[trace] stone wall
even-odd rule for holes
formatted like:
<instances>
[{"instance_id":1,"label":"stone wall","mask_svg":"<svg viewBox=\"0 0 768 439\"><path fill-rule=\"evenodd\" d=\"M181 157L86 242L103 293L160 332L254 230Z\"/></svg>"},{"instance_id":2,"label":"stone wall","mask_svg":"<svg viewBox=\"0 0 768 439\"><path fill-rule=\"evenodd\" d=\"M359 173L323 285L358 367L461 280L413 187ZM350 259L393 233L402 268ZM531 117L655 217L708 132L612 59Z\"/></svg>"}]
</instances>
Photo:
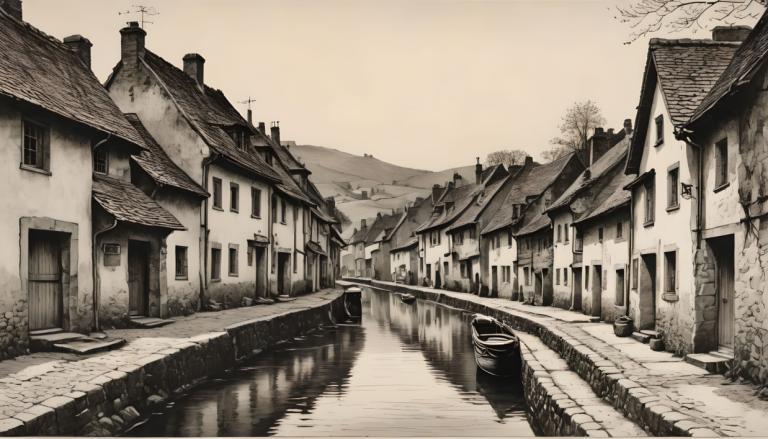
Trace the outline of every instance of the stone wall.
<instances>
[{"instance_id":1,"label":"stone wall","mask_svg":"<svg viewBox=\"0 0 768 439\"><path fill-rule=\"evenodd\" d=\"M0 360L5 360L28 353L29 341L27 327L27 305L25 299L20 299L11 306L5 306L0 313Z\"/></svg>"}]
</instances>

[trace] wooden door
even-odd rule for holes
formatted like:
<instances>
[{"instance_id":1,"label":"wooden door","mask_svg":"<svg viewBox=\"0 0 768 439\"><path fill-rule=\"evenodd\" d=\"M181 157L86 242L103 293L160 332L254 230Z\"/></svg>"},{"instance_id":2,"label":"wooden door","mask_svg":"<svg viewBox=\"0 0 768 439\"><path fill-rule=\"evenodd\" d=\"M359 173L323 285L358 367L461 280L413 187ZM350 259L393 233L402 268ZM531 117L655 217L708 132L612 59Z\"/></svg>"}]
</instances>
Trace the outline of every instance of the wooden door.
<instances>
[{"instance_id":1,"label":"wooden door","mask_svg":"<svg viewBox=\"0 0 768 439\"><path fill-rule=\"evenodd\" d=\"M147 243L136 241L129 241L128 256L128 277L129 299L129 314L133 316L144 316L148 315L148 293L149 287L148 276L149 268L148 270L149 255Z\"/></svg>"},{"instance_id":2,"label":"wooden door","mask_svg":"<svg viewBox=\"0 0 768 439\"><path fill-rule=\"evenodd\" d=\"M716 250L716 282L718 298L718 345L725 348L732 349L734 337L734 271L733 240L718 246Z\"/></svg>"},{"instance_id":3,"label":"wooden door","mask_svg":"<svg viewBox=\"0 0 768 439\"><path fill-rule=\"evenodd\" d=\"M28 279L29 307L29 330L37 330L55 328L60 328L62 319L62 254L61 250L62 240L58 234L52 232L30 231L29 236L28 264L29 268Z\"/></svg>"}]
</instances>

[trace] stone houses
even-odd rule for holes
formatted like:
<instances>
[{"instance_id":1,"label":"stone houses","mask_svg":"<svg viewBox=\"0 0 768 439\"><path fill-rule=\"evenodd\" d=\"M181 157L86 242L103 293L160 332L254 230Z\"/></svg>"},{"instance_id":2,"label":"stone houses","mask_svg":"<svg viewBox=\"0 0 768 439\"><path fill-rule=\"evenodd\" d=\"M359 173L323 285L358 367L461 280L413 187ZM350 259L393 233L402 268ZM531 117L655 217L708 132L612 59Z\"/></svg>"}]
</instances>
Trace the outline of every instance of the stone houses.
<instances>
[{"instance_id":1,"label":"stone houses","mask_svg":"<svg viewBox=\"0 0 768 439\"><path fill-rule=\"evenodd\" d=\"M498 297L527 301L539 304L551 304L552 291L551 284L551 273L552 251L550 242L551 238L551 223L548 216L541 214L548 205L560 196L582 170L583 166L573 153L543 165L528 161L509 183L510 187L503 201L489 219L487 224L481 231L482 239L489 243L482 259L487 259L490 270L489 277L493 278L494 266L499 279L497 293Z\"/></svg>"},{"instance_id":2,"label":"stone houses","mask_svg":"<svg viewBox=\"0 0 768 439\"><path fill-rule=\"evenodd\" d=\"M440 288L455 288L459 290L479 293L481 289L479 247L477 235L473 235L468 231L466 248L463 243L454 244L448 231L464 212L484 194L488 186L505 178L508 174L503 165L496 165L484 170L478 159L476 167L474 183L464 182L462 177L455 175L453 180L447 184L444 193L434 207L433 212L429 219L413 232L419 237L419 275L420 283ZM472 246L473 241L477 249L473 253L469 250Z\"/></svg>"},{"instance_id":3,"label":"stone houses","mask_svg":"<svg viewBox=\"0 0 768 439\"><path fill-rule=\"evenodd\" d=\"M700 233L701 192L701 171L700 148L675 137L675 131L689 120L694 111L728 65L739 46L738 35L728 29L716 28L711 40L673 40L651 39L636 120L626 165L625 174L638 174L625 188L631 191L630 241L631 245L631 279L629 299L629 312L637 329L660 332L667 349L683 354L710 350L715 337L714 302L711 288L698 289L695 281L696 261L703 258ZM725 181L736 177L732 167Z\"/></svg>"},{"instance_id":4,"label":"stone houses","mask_svg":"<svg viewBox=\"0 0 768 439\"><path fill-rule=\"evenodd\" d=\"M351 237L349 238L347 250L351 256L353 263L350 271L352 271L356 277L366 277L366 256L365 252L367 233L368 235L367 223L367 219L361 219L359 230L355 229Z\"/></svg>"},{"instance_id":5,"label":"stone houses","mask_svg":"<svg viewBox=\"0 0 768 439\"><path fill-rule=\"evenodd\" d=\"M722 73L685 124L678 129L678 135L695 155L698 179L693 181L692 198L699 200L698 209L692 213L698 241L693 253L695 296L690 312L694 319L693 352L719 351L722 356L734 359L731 370L733 377L741 376L763 386L768 382L768 358L765 354L767 321L765 296L768 273L768 235L765 217L768 212L768 177L765 170L768 153L764 124L768 103L765 92L768 81L766 57L768 45L768 15L763 15L753 30L741 27L719 29L723 36L738 40L748 34Z\"/></svg>"},{"instance_id":6,"label":"stone houses","mask_svg":"<svg viewBox=\"0 0 768 439\"><path fill-rule=\"evenodd\" d=\"M440 197L442 189L438 186L427 198L417 198L412 205L406 207L405 213L389 234L383 238L383 247L389 248L390 267L390 275L387 279L391 281L398 281L409 284L415 284L418 276L418 240L413 231L429 218L432 212L434 201Z\"/></svg>"},{"instance_id":7,"label":"stone houses","mask_svg":"<svg viewBox=\"0 0 768 439\"><path fill-rule=\"evenodd\" d=\"M365 241L366 277L377 279L389 279L391 275L389 252L390 252L390 241L386 240L388 236L406 214L403 212L398 212L382 215L379 211L371 226L367 230Z\"/></svg>"},{"instance_id":8,"label":"stone houses","mask_svg":"<svg viewBox=\"0 0 768 439\"><path fill-rule=\"evenodd\" d=\"M616 316L625 314L626 288L628 280L629 193L622 189L633 177L624 174L624 167L632 131L631 120L625 120L623 129L616 134L597 129L588 142L588 153L589 165L582 173L546 211L552 221L553 261L554 278L553 293L553 305L561 308L578 310L606 321L612 321Z\"/></svg>"}]
</instances>

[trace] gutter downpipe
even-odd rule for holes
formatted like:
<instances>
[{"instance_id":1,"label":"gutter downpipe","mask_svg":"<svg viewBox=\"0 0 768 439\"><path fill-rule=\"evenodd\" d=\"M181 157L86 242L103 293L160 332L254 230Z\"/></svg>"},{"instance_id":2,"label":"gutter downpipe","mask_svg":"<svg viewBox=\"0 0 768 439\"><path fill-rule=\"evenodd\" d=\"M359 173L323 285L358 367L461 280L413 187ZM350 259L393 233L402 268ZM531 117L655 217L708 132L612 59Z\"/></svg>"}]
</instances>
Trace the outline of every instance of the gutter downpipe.
<instances>
[{"instance_id":1,"label":"gutter downpipe","mask_svg":"<svg viewBox=\"0 0 768 439\"><path fill-rule=\"evenodd\" d=\"M209 245L208 235L209 231L208 226L208 213L209 197L203 198L203 205L200 230L200 258L202 265L199 271L199 279L200 285L198 311L202 310L207 296L207 286L208 260L208 243ZM209 192L208 178L210 165L219 157L217 153L213 152L202 161L202 180L204 191Z\"/></svg>"},{"instance_id":2,"label":"gutter downpipe","mask_svg":"<svg viewBox=\"0 0 768 439\"><path fill-rule=\"evenodd\" d=\"M116 228L118 222L116 218L112 225L93 234L91 246L92 248L92 289L93 295L92 299L93 317L93 327L96 332L100 330L99 316L100 296L100 276L98 272L98 255L96 241L100 235ZM96 143L92 148L92 158L97 148L102 146L109 141L113 134L108 133L107 137Z\"/></svg>"}]
</instances>

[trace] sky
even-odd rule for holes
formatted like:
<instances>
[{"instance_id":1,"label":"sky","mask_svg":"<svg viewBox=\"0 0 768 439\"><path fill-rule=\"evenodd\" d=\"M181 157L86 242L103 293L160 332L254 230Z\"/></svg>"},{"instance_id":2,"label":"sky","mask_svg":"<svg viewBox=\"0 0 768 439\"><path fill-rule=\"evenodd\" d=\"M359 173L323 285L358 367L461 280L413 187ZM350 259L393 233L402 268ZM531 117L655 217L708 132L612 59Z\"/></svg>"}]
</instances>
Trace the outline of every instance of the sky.
<instances>
[{"instance_id":1,"label":"sky","mask_svg":"<svg viewBox=\"0 0 768 439\"><path fill-rule=\"evenodd\" d=\"M522 149L538 159L559 133L558 126L566 109L576 101L591 99L601 107L608 128L620 129L625 118L634 120L648 44L648 38L626 45L632 30L615 18L615 1L549 0L147 0L24 0L24 20L57 38L79 33L92 40L92 69L103 82L120 57L120 28L139 15L122 14L140 1L160 12L148 18L146 47L179 67L184 53L197 52L205 57L205 83L222 90L243 114L248 106L239 102L252 98L255 121L280 121L282 139L334 148L359 155L364 153L395 164L420 169L437 170L474 164L475 159L498 149ZM683 33L652 35L658 37L709 37L707 28Z\"/></svg>"}]
</instances>

